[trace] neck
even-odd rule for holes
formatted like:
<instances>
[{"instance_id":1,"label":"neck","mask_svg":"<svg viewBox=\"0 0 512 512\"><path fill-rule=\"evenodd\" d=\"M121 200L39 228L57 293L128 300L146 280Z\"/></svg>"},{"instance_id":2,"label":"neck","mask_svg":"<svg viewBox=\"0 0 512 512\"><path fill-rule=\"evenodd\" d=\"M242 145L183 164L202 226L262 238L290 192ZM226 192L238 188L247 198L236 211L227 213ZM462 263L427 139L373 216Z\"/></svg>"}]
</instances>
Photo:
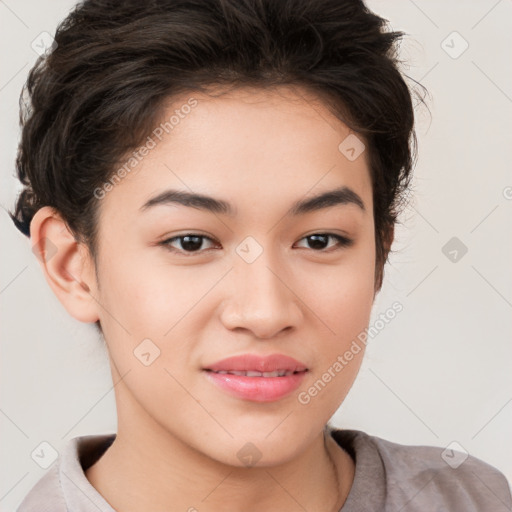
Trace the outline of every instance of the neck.
<instances>
[{"instance_id":1,"label":"neck","mask_svg":"<svg viewBox=\"0 0 512 512\"><path fill-rule=\"evenodd\" d=\"M269 467L238 467L225 464L209 457L183 442L139 411L134 411L128 418L125 411L123 416L119 410L118 432L114 442L99 460L84 472L89 481L117 512L132 512L143 510L158 512L173 510L211 512L229 508L250 512L263 509L269 512L285 510L289 511L328 512L339 511L349 492L354 476L354 464L351 458L331 437L320 432L306 448L288 461Z\"/></svg>"}]
</instances>

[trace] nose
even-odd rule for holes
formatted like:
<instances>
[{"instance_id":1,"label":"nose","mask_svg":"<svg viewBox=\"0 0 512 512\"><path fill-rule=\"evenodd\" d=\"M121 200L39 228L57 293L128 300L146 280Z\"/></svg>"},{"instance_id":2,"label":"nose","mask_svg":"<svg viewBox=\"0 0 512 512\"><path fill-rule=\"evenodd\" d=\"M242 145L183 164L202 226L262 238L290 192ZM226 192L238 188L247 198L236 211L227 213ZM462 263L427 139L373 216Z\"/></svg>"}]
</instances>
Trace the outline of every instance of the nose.
<instances>
[{"instance_id":1,"label":"nose","mask_svg":"<svg viewBox=\"0 0 512 512\"><path fill-rule=\"evenodd\" d=\"M224 303L221 319L226 328L232 330L243 330L250 331L253 337L263 339L275 338L282 331L291 330L299 325L303 317L300 300L295 292L290 272L286 272L265 256L265 250L256 261L249 263L242 260L236 261L230 277L229 297Z\"/></svg>"}]
</instances>

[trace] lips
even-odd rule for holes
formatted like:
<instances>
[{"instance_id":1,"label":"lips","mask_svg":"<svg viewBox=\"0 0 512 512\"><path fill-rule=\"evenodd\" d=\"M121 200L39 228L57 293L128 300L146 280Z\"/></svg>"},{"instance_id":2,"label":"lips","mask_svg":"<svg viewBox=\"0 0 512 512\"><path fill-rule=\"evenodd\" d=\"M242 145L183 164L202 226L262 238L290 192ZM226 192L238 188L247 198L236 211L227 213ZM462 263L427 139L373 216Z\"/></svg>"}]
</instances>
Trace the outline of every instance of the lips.
<instances>
[{"instance_id":1,"label":"lips","mask_svg":"<svg viewBox=\"0 0 512 512\"><path fill-rule=\"evenodd\" d=\"M232 396L246 400L258 402L266 402L278 400L288 395L299 386L308 370L304 364L291 357L280 354L275 354L265 357L249 354L231 357L217 362L203 369L208 380Z\"/></svg>"},{"instance_id":2,"label":"lips","mask_svg":"<svg viewBox=\"0 0 512 512\"><path fill-rule=\"evenodd\" d=\"M279 354L275 354L263 357L251 354L246 354L238 356L234 356L217 362L204 369L216 372L257 372L261 373L276 372L287 372L291 373L308 370L306 365L289 356Z\"/></svg>"}]
</instances>

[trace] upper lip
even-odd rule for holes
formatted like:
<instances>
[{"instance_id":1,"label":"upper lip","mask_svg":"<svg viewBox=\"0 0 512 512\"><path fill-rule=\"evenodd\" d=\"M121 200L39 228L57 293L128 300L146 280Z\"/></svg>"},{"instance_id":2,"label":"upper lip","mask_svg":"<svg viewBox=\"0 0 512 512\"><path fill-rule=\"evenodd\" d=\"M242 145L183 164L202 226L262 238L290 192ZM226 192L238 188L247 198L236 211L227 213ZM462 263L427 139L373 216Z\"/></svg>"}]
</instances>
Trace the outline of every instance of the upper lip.
<instances>
[{"instance_id":1,"label":"upper lip","mask_svg":"<svg viewBox=\"0 0 512 512\"><path fill-rule=\"evenodd\" d=\"M238 356L233 356L219 361L205 367L204 370L219 371L247 371L270 372L282 370L291 371L303 371L307 370L306 365L291 357L281 354L274 354L266 356L262 356L253 354L243 354Z\"/></svg>"}]
</instances>

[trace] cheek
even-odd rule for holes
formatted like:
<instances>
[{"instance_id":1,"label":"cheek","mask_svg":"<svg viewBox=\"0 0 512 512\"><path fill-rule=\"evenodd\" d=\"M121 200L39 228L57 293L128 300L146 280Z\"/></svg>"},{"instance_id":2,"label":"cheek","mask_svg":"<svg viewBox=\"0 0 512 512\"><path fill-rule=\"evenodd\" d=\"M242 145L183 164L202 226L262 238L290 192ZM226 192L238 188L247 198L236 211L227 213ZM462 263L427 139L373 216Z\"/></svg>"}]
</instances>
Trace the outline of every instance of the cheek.
<instances>
[{"instance_id":1,"label":"cheek","mask_svg":"<svg viewBox=\"0 0 512 512\"><path fill-rule=\"evenodd\" d=\"M341 269L338 273L331 275L323 291L319 308L335 335L342 340L355 336L368 324L374 297L374 274L373 265L360 270L360 264Z\"/></svg>"},{"instance_id":2,"label":"cheek","mask_svg":"<svg viewBox=\"0 0 512 512\"><path fill-rule=\"evenodd\" d=\"M113 317L125 326L128 331L161 337L178 322L193 307L218 276L199 271L197 267L166 264L164 258L138 258L135 252L128 257L119 255L111 257L116 264L107 263L103 268L102 291L101 297L102 303L111 315L104 315L107 322L112 322Z\"/></svg>"},{"instance_id":3,"label":"cheek","mask_svg":"<svg viewBox=\"0 0 512 512\"><path fill-rule=\"evenodd\" d=\"M109 343L109 350L119 370L125 372L129 369L141 370L136 354L141 351L159 354L151 365L152 369L163 367L172 369L182 373L184 369L198 362L193 360L195 343L200 329L205 326L206 319L213 315L213 307L208 294L225 271L221 268L209 269L206 265L201 269L197 266L178 266L159 261L138 260L134 257L124 259L118 256L115 260L118 264L104 267L103 274L107 277L102 280L102 304L101 321L105 337ZM144 375L151 380L155 371L147 371Z\"/></svg>"},{"instance_id":4,"label":"cheek","mask_svg":"<svg viewBox=\"0 0 512 512\"><path fill-rule=\"evenodd\" d=\"M315 341L314 368L311 374L299 391L298 400L301 410L310 415L327 419L331 417L343 402L358 374L365 352L364 334L369 322L374 298L373 259L368 257L349 265L339 267L328 275L323 275L325 283L320 293L310 297L309 305L319 322L311 328Z\"/></svg>"},{"instance_id":5,"label":"cheek","mask_svg":"<svg viewBox=\"0 0 512 512\"><path fill-rule=\"evenodd\" d=\"M311 414L329 418L342 403L356 378L365 353L364 334L369 322L374 298L375 246L370 234L365 240L338 265L324 268L315 275L316 279L307 277L309 284L313 286L316 281L315 293L309 295L308 304L319 320L314 330L316 347L315 354L316 364L311 376L302 388L299 401Z\"/></svg>"},{"instance_id":6,"label":"cheek","mask_svg":"<svg viewBox=\"0 0 512 512\"><path fill-rule=\"evenodd\" d=\"M373 280L367 283L361 283L357 276L347 275L340 275L340 281L332 279L321 301L312 306L320 321L314 331L316 344L315 357L316 362L311 381L319 379L329 384L329 391L323 395L318 404L331 401L332 407L338 407L357 375L365 352L365 345L361 340L370 319L373 295Z\"/></svg>"},{"instance_id":7,"label":"cheek","mask_svg":"<svg viewBox=\"0 0 512 512\"><path fill-rule=\"evenodd\" d=\"M309 293L308 303L320 319L330 327L329 333L341 343L353 338L368 325L374 298L375 246L372 238L368 235L359 245L348 252L338 264L330 266L319 266L317 270L309 276L306 274L305 278L313 291Z\"/></svg>"}]
</instances>

